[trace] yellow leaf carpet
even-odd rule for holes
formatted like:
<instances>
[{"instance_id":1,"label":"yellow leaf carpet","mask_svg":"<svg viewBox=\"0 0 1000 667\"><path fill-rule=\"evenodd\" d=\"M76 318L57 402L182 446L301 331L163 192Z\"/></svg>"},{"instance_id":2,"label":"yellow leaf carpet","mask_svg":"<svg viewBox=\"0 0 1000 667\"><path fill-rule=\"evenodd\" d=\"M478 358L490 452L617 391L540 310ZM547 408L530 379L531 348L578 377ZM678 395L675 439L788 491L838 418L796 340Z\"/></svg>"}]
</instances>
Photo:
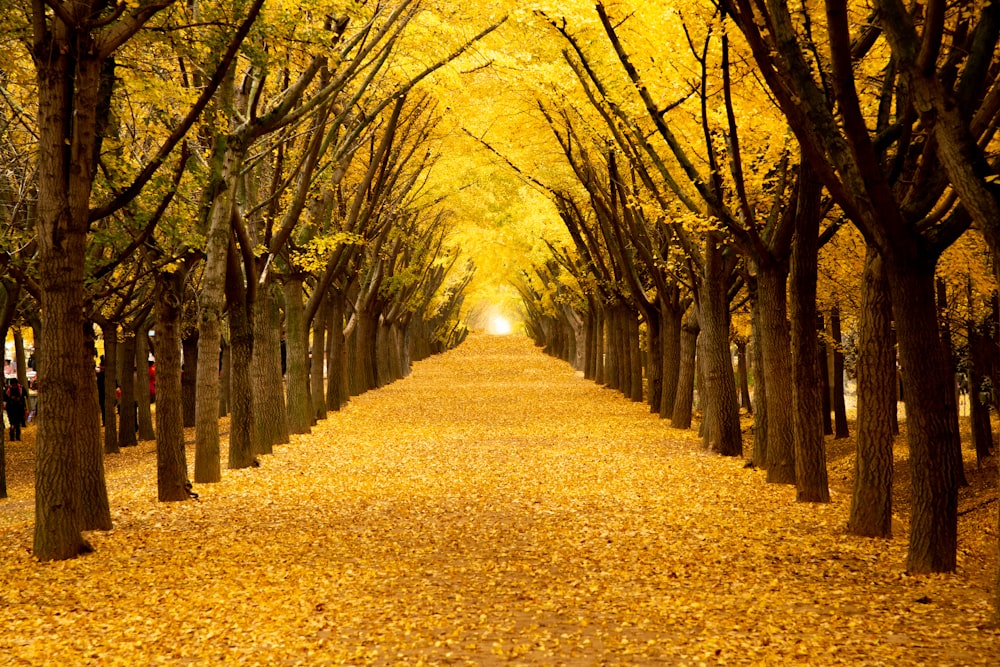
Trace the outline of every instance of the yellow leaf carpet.
<instances>
[{"instance_id":1,"label":"yellow leaf carpet","mask_svg":"<svg viewBox=\"0 0 1000 667\"><path fill-rule=\"evenodd\" d=\"M964 562L956 576L904 576L905 536L880 542L845 535L849 498L838 494L830 505L796 504L793 488L766 485L764 472L744 468L744 461L703 454L694 433L673 431L644 407L583 379L563 363L546 357L523 337L474 336L457 350L417 364L411 378L362 396L252 469L226 472L221 484L196 486L200 501L157 504L153 442L107 459L114 531L88 534L96 553L67 562L37 564L31 556L31 481L12 488L0 506L0 665L153 665L164 664L441 665L997 664L998 634L989 627L990 599Z\"/></svg>"}]
</instances>

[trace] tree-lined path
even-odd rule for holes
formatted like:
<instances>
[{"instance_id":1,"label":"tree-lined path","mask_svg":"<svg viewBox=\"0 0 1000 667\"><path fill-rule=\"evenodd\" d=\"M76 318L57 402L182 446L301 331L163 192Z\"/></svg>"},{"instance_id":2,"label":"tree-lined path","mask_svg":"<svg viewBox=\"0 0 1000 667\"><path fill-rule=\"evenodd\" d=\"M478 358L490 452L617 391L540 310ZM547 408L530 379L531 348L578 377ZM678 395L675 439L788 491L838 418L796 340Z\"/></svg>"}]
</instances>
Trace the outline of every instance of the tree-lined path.
<instances>
[{"instance_id":1,"label":"tree-lined path","mask_svg":"<svg viewBox=\"0 0 1000 667\"><path fill-rule=\"evenodd\" d=\"M115 529L87 534L96 552L74 560L39 563L31 557L31 484L15 484L0 512L0 664L692 664L703 661L719 664L989 664L997 656L998 636L984 628L992 610L974 571L953 574L905 577L906 532L890 542L845 536L849 499L836 493L831 504L798 504L792 487L766 484L764 471L743 468L744 460L705 455L694 432L671 431L644 407L580 377L566 364L543 355L526 338L477 335L453 351L416 364L412 377L366 394L250 469L228 471L220 484L196 486L198 502L157 504L152 443L144 443L109 462L108 480Z\"/></svg>"}]
</instances>

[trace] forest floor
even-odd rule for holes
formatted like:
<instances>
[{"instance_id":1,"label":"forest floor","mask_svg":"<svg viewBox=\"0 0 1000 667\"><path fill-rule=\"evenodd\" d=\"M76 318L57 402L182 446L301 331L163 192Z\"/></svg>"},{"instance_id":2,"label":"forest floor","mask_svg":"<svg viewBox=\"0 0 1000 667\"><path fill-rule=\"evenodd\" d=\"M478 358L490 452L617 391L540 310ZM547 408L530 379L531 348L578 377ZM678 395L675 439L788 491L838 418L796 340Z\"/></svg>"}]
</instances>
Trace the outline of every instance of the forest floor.
<instances>
[{"instance_id":1,"label":"forest floor","mask_svg":"<svg viewBox=\"0 0 1000 667\"><path fill-rule=\"evenodd\" d=\"M793 487L765 484L765 473L735 459L704 454L694 431L673 431L644 408L579 377L567 365L544 356L524 338L473 336L457 350L417 364L411 378L362 396L251 469L225 472L221 484L197 485L198 501L156 503L154 442L144 442L106 460L114 530L87 534L96 552L71 561L39 563L32 558L32 426L21 443L8 443L9 498L0 502L0 665L290 664L629 665L749 664L996 665L1000 635L991 619L997 548L996 468L980 472L969 462L972 485L962 493L958 571L952 575L906 576L905 459L899 466L898 536L889 541L847 536L852 443L830 440L831 504L797 504Z\"/></svg>"}]
</instances>

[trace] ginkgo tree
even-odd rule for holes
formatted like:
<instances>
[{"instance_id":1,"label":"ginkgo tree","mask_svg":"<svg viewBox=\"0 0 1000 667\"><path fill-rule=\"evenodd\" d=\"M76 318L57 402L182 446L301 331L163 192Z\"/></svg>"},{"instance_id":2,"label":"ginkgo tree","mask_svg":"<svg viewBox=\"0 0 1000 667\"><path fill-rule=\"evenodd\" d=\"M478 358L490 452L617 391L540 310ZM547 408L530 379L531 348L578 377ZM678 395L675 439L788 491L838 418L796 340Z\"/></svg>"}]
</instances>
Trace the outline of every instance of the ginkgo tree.
<instances>
[{"instance_id":1,"label":"ginkgo tree","mask_svg":"<svg viewBox=\"0 0 1000 667\"><path fill-rule=\"evenodd\" d=\"M98 171L103 128L115 89L109 77L114 55L145 26L173 4L173 0L155 0L118 8L105 2L48 2L16 3L27 21L20 26L23 43L33 62L36 76L38 152L37 207L38 276L43 344L39 383L46 388L39 396L39 411L49 416L39 421L36 489L35 555L42 560L70 558L87 549L82 530L110 527L110 515L104 479L96 394L84 336L83 290L86 241L91 222L112 214L131 201L167 158L207 104L215 85L207 85L198 101L129 184L104 201L92 206L93 185ZM241 5L247 19L233 27L230 48L223 51L215 73L224 72L262 3Z\"/></svg>"}]
</instances>

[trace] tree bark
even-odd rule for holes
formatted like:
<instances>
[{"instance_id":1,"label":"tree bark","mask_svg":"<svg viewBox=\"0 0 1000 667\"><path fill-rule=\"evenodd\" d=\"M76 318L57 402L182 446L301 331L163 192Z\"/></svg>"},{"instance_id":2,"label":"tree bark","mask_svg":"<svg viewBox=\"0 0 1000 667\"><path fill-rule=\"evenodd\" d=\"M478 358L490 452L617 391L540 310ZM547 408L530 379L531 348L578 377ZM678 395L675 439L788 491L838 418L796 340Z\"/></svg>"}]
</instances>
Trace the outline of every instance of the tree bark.
<instances>
[{"instance_id":1,"label":"tree bark","mask_svg":"<svg viewBox=\"0 0 1000 667\"><path fill-rule=\"evenodd\" d=\"M135 331L124 330L122 342L120 346L120 353L122 362L120 370L121 384L121 397L119 401L119 447L132 447L138 444L136 437L137 427L137 421L135 395L136 390L135 373Z\"/></svg>"},{"instance_id":2,"label":"tree bark","mask_svg":"<svg viewBox=\"0 0 1000 667\"><path fill-rule=\"evenodd\" d=\"M181 356L181 340L184 279L183 274L163 272L158 275L155 307L157 387L156 422L157 484L159 501L180 501L189 498L187 485L188 476L182 417Z\"/></svg>"},{"instance_id":3,"label":"tree bark","mask_svg":"<svg viewBox=\"0 0 1000 667\"><path fill-rule=\"evenodd\" d=\"M356 348L356 385L362 394L377 387L376 376L376 347L377 317L362 308L357 314L357 322L354 333L354 341Z\"/></svg>"},{"instance_id":4,"label":"tree bark","mask_svg":"<svg viewBox=\"0 0 1000 667\"><path fill-rule=\"evenodd\" d=\"M949 411L952 417L952 431L955 435L954 442L954 453L959 486L969 486L965 475L961 447L961 436L958 413L958 388L956 379L957 369L957 363L951 337L951 323L948 311L947 288L943 280L936 279L938 314L938 328L947 362L948 376L948 383L952 390L949 395ZM972 347L972 338L967 338L969 360L971 367ZM968 305L971 314L973 307L972 298L970 294ZM972 394L970 382L970 399ZM976 427L973 421L973 429Z\"/></svg>"},{"instance_id":5,"label":"tree bark","mask_svg":"<svg viewBox=\"0 0 1000 667\"><path fill-rule=\"evenodd\" d=\"M699 300L699 322L704 340L704 392L699 392L703 405L703 424L707 425L703 440L703 448L725 456L740 456L743 452L735 378L729 344L729 302L725 278L731 273L730 259L726 258L720 239L711 231L706 242L704 279L700 287Z\"/></svg>"},{"instance_id":6,"label":"tree bark","mask_svg":"<svg viewBox=\"0 0 1000 667\"><path fill-rule=\"evenodd\" d=\"M231 235L227 258L228 265L225 278L226 297L229 304L229 320L231 353L230 399L231 413L228 454L228 468L233 469L243 469L257 464L256 455L261 452L255 449L253 438L255 417L251 371L254 343L252 316L253 305L245 289L235 238ZM212 365L218 378L220 367L220 347L213 354ZM215 415L219 413L218 398L214 404L205 407Z\"/></svg>"},{"instance_id":7,"label":"tree bark","mask_svg":"<svg viewBox=\"0 0 1000 667\"><path fill-rule=\"evenodd\" d=\"M199 300L198 325L198 364L196 374L196 399L195 432L196 447L195 482L216 482L221 480L221 453L218 420L220 397L220 385L219 362L222 319L226 304L226 279L235 191L244 151L243 139L234 135L226 136L221 131L217 133L217 155L221 154L221 164L217 175L213 175L214 194L209 213L205 245L205 263ZM233 411L239 398L232 393ZM238 361L233 358L233 372Z\"/></svg>"},{"instance_id":8,"label":"tree bark","mask_svg":"<svg viewBox=\"0 0 1000 667\"><path fill-rule=\"evenodd\" d=\"M252 368L254 405L255 450L265 453L272 453L274 445L289 443L288 417L285 404L285 393L281 365L281 322L275 286L268 285L259 290L254 315L254 339Z\"/></svg>"},{"instance_id":9,"label":"tree bark","mask_svg":"<svg viewBox=\"0 0 1000 667\"><path fill-rule=\"evenodd\" d=\"M84 261L95 148L96 116L101 64L90 54L75 53L77 48L89 49L93 44L88 34L78 35L59 20L50 32L45 15L36 16L36 24L45 26L45 34L36 34L35 58L38 87L38 186L37 227L41 322L45 337L43 345L45 359L40 372L39 419L36 450L34 555L42 561L72 558L88 548L81 531L94 527L84 516L102 508L86 506L94 494L84 488L103 481L103 464L93 466L102 456L96 387L84 335ZM110 526L110 508L98 522ZM97 452L90 451L91 440L99 447ZM103 505L108 504L105 487Z\"/></svg>"},{"instance_id":10,"label":"tree bark","mask_svg":"<svg viewBox=\"0 0 1000 667\"><path fill-rule=\"evenodd\" d=\"M767 260L756 268L757 297L755 305L759 312L761 337L755 341L760 346L764 367L764 390L762 397L767 406L768 425L766 449L769 457L766 467L768 471L767 479L769 483L795 484L796 478L794 427L793 383L788 380L793 377L791 353L791 343L787 313L787 288L788 266Z\"/></svg>"},{"instance_id":11,"label":"tree bark","mask_svg":"<svg viewBox=\"0 0 1000 667\"><path fill-rule=\"evenodd\" d=\"M681 361L681 336L683 317L683 312L676 301L672 301L667 305L665 298L661 297L662 330L661 334L663 370L662 384L663 388L659 410L660 418L672 417L674 404L677 395Z\"/></svg>"},{"instance_id":12,"label":"tree bark","mask_svg":"<svg viewBox=\"0 0 1000 667\"><path fill-rule=\"evenodd\" d=\"M231 347L228 342L224 338L220 342L221 347L220 378L220 404L219 417L222 418L229 415L231 375Z\"/></svg>"},{"instance_id":13,"label":"tree bark","mask_svg":"<svg viewBox=\"0 0 1000 667\"><path fill-rule=\"evenodd\" d=\"M181 377L182 395L182 423L185 428L194 428L196 423L197 393L197 378L199 337L196 328L182 337L182 373ZM196 471L196 481L204 481L199 479Z\"/></svg>"},{"instance_id":14,"label":"tree bark","mask_svg":"<svg viewBox=\"0 0 1000 667\"><path fill-rule=\"evenodd\" d=\"M860 536L890 538L891 532L893 457L893 437L891 413L896 409L894 385L896 381L895 351L891 336L892 324L892 309L881 260L873 247L869 246L863 274L857 362L857 424L854 484L847 532Z\"/></svg>"},{"instance_id":15,"label":"tree bark","mask_svg":"<svg viewBox=\"0 0 1000 667\"><path fill-rule=\"evenodd\" d=\"M289 432L293 434L302 434L309 433L311 428L311 402L309 395L308 354L309 356L308 331L305 326L302 297L302 278L297 276L288 276L284 282L286 339L287 379L287 399Z\"/></svg>"},{"instance_id":16,"label":"tree bark","mask_svg":"<svg viewBox=\"0 0 1000 667\"><path fill-rule=\"evenodd\" d=\"M81 413L81 430L77 437L83 449L80 472L82 481L82 513L84 530L110 530L112 526L110 508L105 479L103 446L100 435L100 422L97 398L96 383L93 379L93 365L95 354L94 327L89 322L84 327L86 344L80 355L79 370L82 374L79 380L79 386L84 387L86 393L81 398L78 409Z\"/></svg>"},{"instance_id":17,"label":"tree bark","mask_svg":"<svg viewBox=\"0 0 1000 667\"><path fill-rule=\"evenodd\" d=\"M344 295L338 290L334 289L329 296L331 308L328 338L329 343L327 385L327 398L329 410L338 411L348 403L350 397L347 374L347 352L343 329L345 317L346 303Z\"/></svg>"},{"instance_id":18,"label":"tree bark","mask_svg":"<svg viewBox=\"0 0 1000 667\"><path fill-rule=\"evenodd\" d=\"M682 326L680 342L679 371L671 422L671 428L690 429L692 418L694 388L696 369L696 361L697 341L700 331L697 305L692 305L685 317Z\"/></svg>"},{"instance_id":19,"label":"tree bark","mask_svg":"<svg viewBox=\"0 0 1000 667\"><path fill-rule=\"evenodd\" d=\"M992 454L993 442L990 408L989 389L984 384L984 380L989 377L988 368L989 351L985 348L989 343L988 328L977 322L975 316L970 313L967 328L969 355L969 391L971 438L976 453L978 466L982 467L984 460Z\"/></svg>"},{"instance_id":20,"label":"tree bark","mask_svg":"<svg viewBox=\"0 0 1000 667\"><path fill-rule=\"evenodd\" d=\"M766 469L769 464L768 441L768 408L767 401L763 400L766 395L766 384L763 357L760 342L763 336L763 332L760 320L759 308L751 308L752 343L752 355L751 359L754 376L754 444L752 454L752 463L759 468ZM750 293L751 302L757 299L757 283L755 278L751 277L748 281L748 289Z\"/></svg>"},{"instance_id":21,"label":"tree bark","mask_svg":"<svg viewBox=\"0 0 1000 667\"><path fill-rule=\"evenodd\" d=\"M822 188L807 162L803 161L800 171L799 189L795 219L795 234L791 262L791 296L790 311L792 332L791 351L793 378L795 469L797 500L801 502L829 502L830 498L822 420L822 383L819 376L819 344L816 326L816 299L818 256L818 237L821 217L820 202Z\"/></svg>"},{"instance_id":22,"label":"tree bark","mask_svg":"<svg viewBox=\"0 0 1000 667\"><path fill-rule=\"evenodd\" d=\"M930 262L918 262L908 258L893 262L883 259L888 277L904 384L906 388L907 435L910 451L912 510L907 570L914 573L949 572L955 570L957 542L957 475L953 453L954 437L950 412L941 407L949 405L949 394L952 390L947 381L947 364L942 345L936 331L937 317L934 295L934 265Z\"/></svg>"},{"instance_id":23,"label":"tree bark","mask_svg":"<svg viewBox=\"0 0 1000 667\"><path fill-rule=\"evenodd\" d=\"M329 294L325 294L322 298L322 302L313 323L313 329L312 362L310 366L310 393L312 401L312 415L313 423L326 418L326 401L324 381L324 371L327 366L326 359L327 346L326 341L326 334L329 323L331 307Z\"/></svg>"}]
</instances>

